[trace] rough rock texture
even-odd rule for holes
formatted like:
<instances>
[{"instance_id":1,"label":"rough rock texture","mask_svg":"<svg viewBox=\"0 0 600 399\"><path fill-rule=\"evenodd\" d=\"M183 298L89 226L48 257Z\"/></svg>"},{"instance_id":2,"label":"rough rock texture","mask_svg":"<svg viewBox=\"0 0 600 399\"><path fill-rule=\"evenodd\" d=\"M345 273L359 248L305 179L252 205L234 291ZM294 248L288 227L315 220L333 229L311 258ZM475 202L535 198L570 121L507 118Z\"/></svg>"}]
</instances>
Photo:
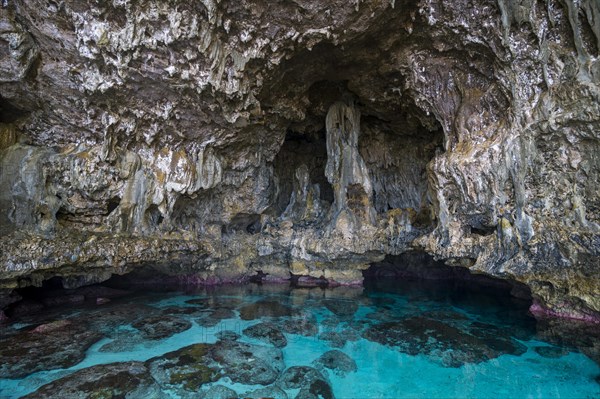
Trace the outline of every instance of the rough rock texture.
<instances>
[{"instance_id":1,"label":"rough rock texture","mask_svg":"<svg viewBox=\"0 0 600 399\"><path fill-rule=\"evenodd\" d=\"M600 195L600 5L596 0L498 1L385 0L260 2L205 0L195 2L158 0L97 2L34 0L6 0L0 14L0 274L0 304L5 307L14 288L40 284L51 276L62 276L67 288L101 281L145 265L192 282L234 281L258 274L265 280L280 280L295 276L323 277L331 283L359 283L368 264L411 249L421 249L451 264L529 284L543 312L592 320L600 313Z\"/></svg>"}]
</instances>

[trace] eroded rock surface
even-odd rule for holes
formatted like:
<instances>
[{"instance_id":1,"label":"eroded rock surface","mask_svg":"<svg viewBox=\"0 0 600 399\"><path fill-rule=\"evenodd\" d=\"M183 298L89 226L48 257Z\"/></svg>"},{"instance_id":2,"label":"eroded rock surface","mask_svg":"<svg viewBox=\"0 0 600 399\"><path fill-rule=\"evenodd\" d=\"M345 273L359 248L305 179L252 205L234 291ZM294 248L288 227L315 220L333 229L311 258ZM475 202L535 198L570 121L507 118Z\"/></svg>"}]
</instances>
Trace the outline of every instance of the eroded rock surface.
<instances>
[{"instance_id":1,"label":"eroded rock surface","mask_svg":"<svg viewBox=\"0 0 600 399\"><path fill-rule=\"evenodd\" d=\"M417 248L457 266L526 283L539 303L538 311L596 321L600 310L600 195L600 6L596 0L538 2L403 0L261 2L204 0L199 2L149 0L87 3L73 1L7 0L0 16L0 277L0 304L10 303L12 291L60 275L66 289L92 284L143 266L194 284L237 281L254 276L275 281L297 276L345 284L362 282L361 270L387 256Z\"/></svg>"}]
</instances>

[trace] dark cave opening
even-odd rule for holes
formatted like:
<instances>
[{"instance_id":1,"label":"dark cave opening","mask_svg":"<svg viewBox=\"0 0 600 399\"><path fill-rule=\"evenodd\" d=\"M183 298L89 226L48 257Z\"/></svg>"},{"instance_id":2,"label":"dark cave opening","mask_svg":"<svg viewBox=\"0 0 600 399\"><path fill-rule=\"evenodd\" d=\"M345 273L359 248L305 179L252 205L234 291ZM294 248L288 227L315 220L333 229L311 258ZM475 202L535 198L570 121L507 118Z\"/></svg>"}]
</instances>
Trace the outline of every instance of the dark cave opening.
<instances>
[{"instance_id":1,"label":"dark cave opening","mask_svg":"<svg viewBox=\"0 0 600 399\"><path fill-rule=\"evenodd\" d=\"M250 234L256 234L260 232L262 228L261 215L257 214L248 214L242 213L234 216L230 222L222 226L222 235L230 235L239 232L244 232Z\"/></svg>"},{"instance_id":2,"label":"dark cave opening","mask_svg":"<svg viewBox=\"0 0 600 399\"><path fill-rule=\"evenodd\" d=\"M275 176L278 189L274 204L274 211L277 216L282 215L286 210L290 202L294 188L297 184L296 173L301 166L305 165L308 172L309 184L319 184L319 199L322 203L331 205L333 201L333 189L325 175L325 167L327 160L326 139L324 128L306 133L290 130L286 134L285 140L273 163Z\"/></svg>"},{"instance_id":3,"label":"dark cave opening","mask_svg":"<svg viewBox=\"0 0 600 399\"><path fill-rule=\"evenodd\" d=\"M47 316L51 317L53 308L59 310L68 307L86 307L95 306L107 303L116 298L124 297L131 294L134 280L138 282L137 286L146 281L142 288L148 286L155 290L163 287L168 278L151 268L142 268L145 274L140 278L140 273L135 273L130 277L123 277L115 275L105 282L94 284L84 284L77 288L65 288L66 281L69 277L63 278L58 275L42 281L41 286L28 285L14 290L11 295L16 299L3 309L5 315L12 319L18 319L22 317L32 317L42 319Z\"/></svg>"},{"instance_id":4,"label":"dark cave opening","mask_svg":"<svg viewBox=\"0 0 600 399\"><path fill-rule=\"evenodd\" d=\"M325 121L330 106L338 101L355 104L361 115L358 149L367 166L373 190L368 196L373 198L373 206L379 214L395 209L410 210L417 215L418 224L430 226L433 222L434 204L430 196L427 166L434 157L443 152L444 133L440 123L417 107L410 95L393 98L381 108L381 102L374 103L358 94L364 91L360 82L349 80L319 80L309 86L306 95L307 105L304 118L299 122L291 123L282 146L274 161L274 167L278 190L274 206L276 215L283 214L291 200L296 172L301 165L307 165L310 183L319 185L321 201L329 205L333 203L333 189L325 175L325 166L327 162L327 135Z\"/></svg>"},{"instance_id":5,"label":"dark cave opening","mask_svg":"<svg viewBox=\"0 0 600 399\"><path fill-rule=\"evenodd\" d=\"M388 255L383 261L373 264L367 269L363 271L365 289L392 290L398 290L425 289L435 295L464 296L479 295L488 296L513 301L520 307L529 308L532 302L531 291L529 287L516 281L497 278L488 275L472 273L467 267L450 266L441 261L437 261L427 253L415 251L404 253L400 255Z\"/></svg>"},{"instance_id":6,"label":"dark cave opening","mask_svg":"<svg viewBox=\"0 0 600 399\"><path fill-rule=\"evenodd\" d=\"M112 213L120 204L121 200L119 197L116 196L109 199L106 206L107 207L106 214L108 215Z\"/></svg>"},{"instance_id":7,"label":"dark cave opening","mask_svg":"<svg viewBox=\"0 0 600 399\"><path fill-rule=\"evenodd\" d=\"M28 112L17 107L12 104L0 95L0 123L12 123L25 116L29 113Z\"/></svg>"},{"instance_id":8,"label":"dark cave opening","mask_svg":"<svg viewBox=\"0 0 600 399\"><path fill-rule=\"evenodd\" d=\"M63 284L63 278L55 276L43 281L41 286L26 286L21 288L15 289L13 294L21 299L7 306L5 312L8 317L17 317L43 311L45 308L60 305L83 301L82 297L81 301L69 294L69 291L64 289Z\"/></svg>"},{"instance_id":9,"label":"dark cave opening","mask_svg":"<svg viewBox=\"0 0 600 399\"><path fill-rule=\"evenodd\" d=\"M154 227L158 227L163 222L164 218L161 211L160 210L156 204L152 204L146 209L145 214L146 221L149 226Z\"/></svg>"}]
</instances>

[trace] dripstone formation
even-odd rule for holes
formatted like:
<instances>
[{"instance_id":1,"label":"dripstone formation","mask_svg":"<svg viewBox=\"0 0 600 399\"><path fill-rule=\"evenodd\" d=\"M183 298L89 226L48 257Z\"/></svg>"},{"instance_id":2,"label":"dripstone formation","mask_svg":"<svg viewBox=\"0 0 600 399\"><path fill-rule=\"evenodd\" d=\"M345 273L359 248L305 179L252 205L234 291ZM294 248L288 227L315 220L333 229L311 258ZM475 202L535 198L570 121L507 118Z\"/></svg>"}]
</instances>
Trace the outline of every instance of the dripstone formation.
<instances>
[{"instance_id":1,"label":"dripstone formation","mask_svg":"<svg viewBox=\"0 0 600 399\"><path fill-rule=\"evenodd\" d=\"M59 276L66 289L104 281L112 276L147 268L194 283L237 281L258 275L267 280L302 278L344 284L361 282L363 269L387 256L422 250L449 264L528 284L536 301L534 310L597 321L600 305L600 4L595 0L496 1L386 0L340 1L120 0L106 1L8 0L0 11L0 309L18 298L14 291Z\"/></svg>"}]
</instances>

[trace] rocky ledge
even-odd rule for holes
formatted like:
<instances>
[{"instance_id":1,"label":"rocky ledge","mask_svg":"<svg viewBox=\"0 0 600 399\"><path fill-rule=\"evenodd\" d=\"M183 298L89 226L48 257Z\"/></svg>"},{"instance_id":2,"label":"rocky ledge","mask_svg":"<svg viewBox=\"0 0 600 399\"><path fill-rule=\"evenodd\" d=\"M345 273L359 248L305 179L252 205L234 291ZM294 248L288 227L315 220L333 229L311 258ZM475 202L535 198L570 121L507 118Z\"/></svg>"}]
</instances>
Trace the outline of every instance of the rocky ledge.
<instances>
[{"instance_id":1,"label":"rocky ledge","mask_svg":"<svg viewBox=\"0 0 600 399\"><path fill-rule=\"evenodd\" d=\"M361 283L364 268L389 256L417 249L458 267L528 284L536 301L533 311L600 321L600 6L596 0L496 1L387 0L254 2L221 0L182 1L124 0L83 2L68 0L5 0L0 15L0 308L19 298L15 290L61 276L66 289L97 282L144 266L197 283L232 281L258 276L265 280L312 279L341 284Z\"/></svg>"}]
</instances>

